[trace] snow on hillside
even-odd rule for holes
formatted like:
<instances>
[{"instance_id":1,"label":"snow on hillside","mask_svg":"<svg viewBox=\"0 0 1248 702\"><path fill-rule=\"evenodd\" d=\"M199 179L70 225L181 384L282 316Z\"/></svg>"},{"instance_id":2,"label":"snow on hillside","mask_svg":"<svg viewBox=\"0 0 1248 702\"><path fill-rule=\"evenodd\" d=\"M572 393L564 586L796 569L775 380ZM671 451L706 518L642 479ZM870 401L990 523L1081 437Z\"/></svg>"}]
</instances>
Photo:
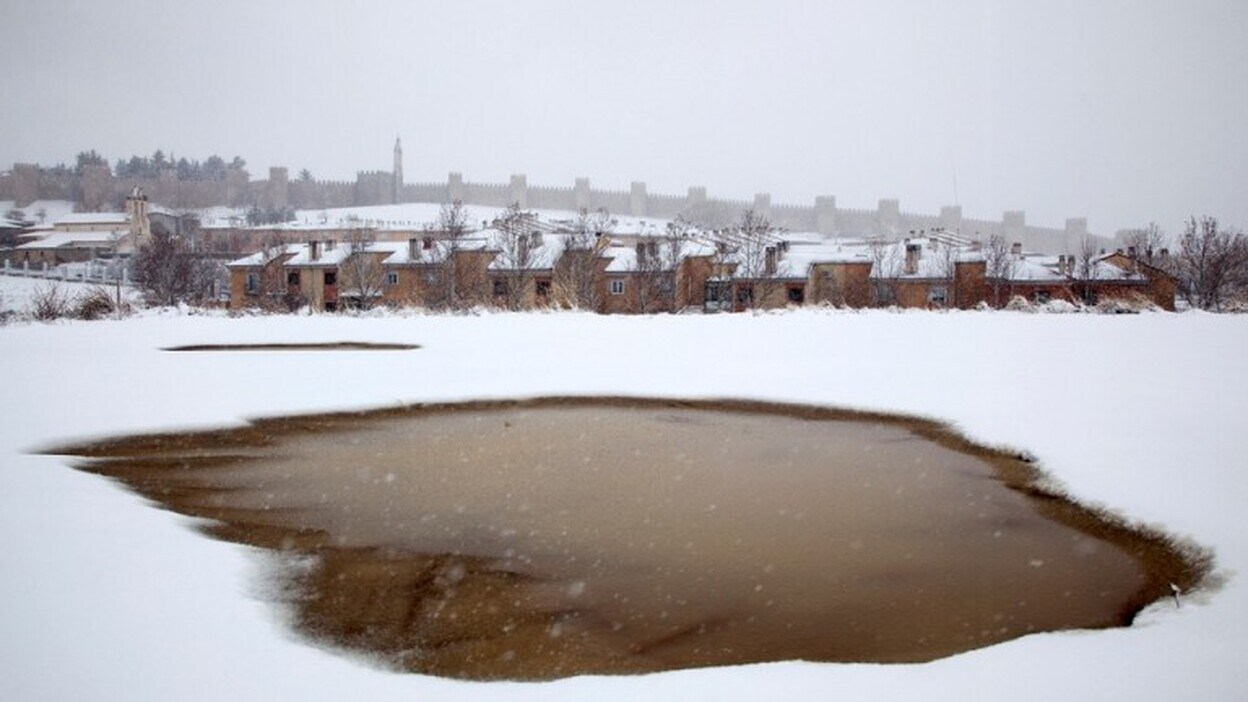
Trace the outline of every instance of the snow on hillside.
<instances>
[{"instance_id":1,"label":"snow on hillside","mask_svg":"<svg viewBox=\"0 0 1248 702\"><path fill-rule=\"evenodd\" d=\"M253 700L387 699L502 700L1013 699L1248 700L1241 659L1248 648L1248 532L1241 524L1248 493L1243 464L1248 444L1248 369L1239 357L1248 344L1248 317L1194 313L1106 316L992 313L835 313L807 310L780 314L697 316L611 317L573 313L369 317L190 317L158 312L122 321L8 325L0 330L0 352L9 364L8 419L0 428L0 528L7 536L0 576L0 699ZM190 520L154 508L107 480L70 470L61 458L31 453L55 442L164 428L227 426L251 417L421 401L572 393L754 398L900 411L946 419L977 440L1027 449L1074 495L1215 548L1220 569L1230 580L1220 589L1154 605L1129 629L1041 634L923 665L814 664L795 662L536 684L470 683L391 673L293 638L279 613L263 602L263 554L200 536ZM342 341L411 342L424 347L413 352L164 353L161 347L197 343Z\"/></svg>"},{"instance_id":2,"label":"snow on hillside","mask_svg":"<svg viewBox=\"0 0 1248 702\"><path fill-rule=\"evenodd\" d=\"M294 221L276 226L285 230L311 230L340 227L363 226L385 230L419 231L428 226L436 226L442 205L430 203L406 203L402 204L302 210L296 211ZM659 218L635 217L611 212L611 218L616 222L613 231L620 233L662 232L669 220ZM209 227L244 226L246 210L221 208L199 211L202 225ZM501 215L505 208L473 205L465 205L469 227L479 228ZM569 226L575 221L578 213L564 210L527 209L537 215L541 222ZM274 225L261 225L267 229Z\"/></svg>"},{"instance_id":3,"label":"snow on hillside","mask_svg":"<svg viewBox=\"0 0 1248 702\"><path fill-rule=\"evenodd\" d=\"M23 212L27 220L37 225L44 224L49 225L75 211L75 202L66 200L38 200L18 209L14 200L0 200L0 215L12 210L19 209Z\"/></svg>"}]
</instances>

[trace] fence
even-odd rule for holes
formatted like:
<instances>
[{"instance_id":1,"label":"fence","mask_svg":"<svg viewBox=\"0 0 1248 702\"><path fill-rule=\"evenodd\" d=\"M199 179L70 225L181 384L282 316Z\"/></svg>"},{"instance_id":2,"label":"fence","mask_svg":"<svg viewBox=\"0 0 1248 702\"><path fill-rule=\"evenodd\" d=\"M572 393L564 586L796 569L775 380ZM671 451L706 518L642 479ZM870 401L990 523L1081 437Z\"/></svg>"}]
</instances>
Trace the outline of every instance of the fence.
<instances>
[{"instance_id":1,"label":"fence","mask_svg":"<svg viewBox=\"0 0 1248 702\"><path fill-rule=\"evenodd\" d=\"M28 261L19 266L12 265L11 261L5 260L0 273L10 276L25 277L67 282L91 282L103 284L121 284L127 286L132 285L128 266L124 262L99 260L62 264L51 266L46 263L32 267Z\"/></svg>"}]
</instances>

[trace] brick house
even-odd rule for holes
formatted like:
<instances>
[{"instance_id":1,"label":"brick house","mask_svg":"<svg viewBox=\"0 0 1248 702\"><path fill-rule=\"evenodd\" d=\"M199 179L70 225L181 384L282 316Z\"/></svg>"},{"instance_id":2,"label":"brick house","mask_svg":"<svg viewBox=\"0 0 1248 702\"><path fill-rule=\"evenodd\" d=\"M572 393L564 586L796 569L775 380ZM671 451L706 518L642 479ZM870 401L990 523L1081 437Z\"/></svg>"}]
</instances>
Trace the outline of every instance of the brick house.
<instances>
[{"instance_id":1,"label":"brick house","mask_svg":"<svg viewBox=\"0 0 1248 702\"><path fill-rule=\"evenodd\" d=\"M1173 309L1177 283L1166 271L1119 251L1078 267L1073 256L1048 256L1012 251L1006 276L989 276L984 254L970 242L944 231L891 243L800 235L776 236L747 263L742 244L722 241L712 233L696 232L672 239L655 233L599 234L589 245L569 244L573 235L533 218L510 235L488 225L456 241L454 248L436 231L398 241L381 241L351 248L328 238L272 247L229 264L232 306L309 306L317 311L376 304L445 308L454 294L456 305L480 305L519 309L587 304L599 313L628 314L698 310L710 312L825 304L853 307L970 308L985 303L1001 307L1018 295L1034 302L1147 298L1164 309Z\"/></svg>"}]
</instances>

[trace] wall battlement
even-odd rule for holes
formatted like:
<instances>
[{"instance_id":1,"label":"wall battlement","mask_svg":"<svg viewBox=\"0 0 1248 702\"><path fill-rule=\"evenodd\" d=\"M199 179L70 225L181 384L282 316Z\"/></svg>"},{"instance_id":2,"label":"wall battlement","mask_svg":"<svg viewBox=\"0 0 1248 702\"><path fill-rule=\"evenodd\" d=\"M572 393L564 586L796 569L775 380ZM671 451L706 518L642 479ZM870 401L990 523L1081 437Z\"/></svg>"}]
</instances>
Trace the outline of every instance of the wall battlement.
<instances>
[{"instance_id":1,"label":"wall battlement","mask_svg":"<svg viewBox=\"0 0 1248 702\"><path fill-rule=\"evenodd\" d=\"M612 214L670 219L681 216L708 227L724 227L738 219L743 210L752 208L769 217L774 225L793 231L812 231L824 235L895 239L915 232L941 228L957 231L969 239L983 241L996 234L1030 249L1055 253L1076 251L1086 238L1108 246L1109 239L1089 233L1086 218L1068 218L1062 228L1030 226L1023 211L1005 211L999 220L965 217L960 205L946 205L937 213L903 212L897 199L880 199L875 209L840 207L834 195L818 196L811 205L773 203L770 193L757 193L751 200L710 197L704 186L690 186L684 195L651 193L644 181L632 181L627 189L593 188L589 178L579 177L569 186L529 186L526 174L513 174L506 183L466 182L462 173L451 172L444 182L400 183L396 173L377 170L358 171L355 180L290 180L286 167L270 167L267 180L252 180L245 170L231 169L221 181L181 181L169 170L152 179L116 178L106 166L86 167L82 175L53 175L36 165L17 163L7 174L0 174L0 199L15 201L18 209L41 199L72 199L84 211L119 210L127 193L137 185L156 203L173 208L203 208L215 206L317 209L416 202L441 203L458 200L470 205L505 207L517 201L523 207L566 210L606 208Z\"/></svg>"}]
</instances>

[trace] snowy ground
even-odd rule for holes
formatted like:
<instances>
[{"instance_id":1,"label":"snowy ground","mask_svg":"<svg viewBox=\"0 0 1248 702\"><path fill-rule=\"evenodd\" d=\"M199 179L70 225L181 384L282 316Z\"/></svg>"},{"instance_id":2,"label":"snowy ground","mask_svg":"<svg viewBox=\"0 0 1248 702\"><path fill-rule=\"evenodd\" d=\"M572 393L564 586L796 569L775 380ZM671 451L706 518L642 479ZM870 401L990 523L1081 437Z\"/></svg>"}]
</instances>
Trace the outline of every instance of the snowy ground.
<instances>
[{"instance_id":1,"label":"snowy ground","mask_svg":"<svg viewBox=\"0 0 1248 702\"><path fill-rule=\"evenodd\" d=\"M113 293L116 285L91 282L71 281L33 277L24 277L5 275L0 275L0 313L10 312L19 315L30 312L32 301L36 295L42 294L54 287L65 297L72 301L101 287ZM126 285L123 289L123 298L132 305L140 301L141 295L132 287Z\"/></svg>"},{"instance_id":2,"label":"snowy ground","mask_svg":"<svg viewBox=\"0 0 1248 702\"><path fill-rule=\"evenodd\" d=\"M154 314L122 321L8 325L0 329L0 356L8 363L7 416L0 432L0 619L0 699L264 700L815 699L1053 699L1248 700L1242 662L1248 647L1248 530L1244 530L1248 401L1248 317L1159 314L1120 317L998 313L831 313L812 311L770 315L618 317L554 314L371 318L317 317L223 318ZM392 673L294 640L275 611L260 600L262 555L242 547L209 540L192 531L188 519L155 509L104 479L73 471L60 458L30 453L54 442L161 428L220 426L249 417L425 400L546 395L567 393L759 398L899 411L947 419L978 440L1028 449L1075 495L1213 547L1228 582L1218 591L1152 607L1129 629L1037 635L925 665L772 664L617 678L580 678L544 684L467 683ZM160 347L196 343L342 341L413 342L424 348L410 352L164 353Z\"/></svg>"}]
</instances>

